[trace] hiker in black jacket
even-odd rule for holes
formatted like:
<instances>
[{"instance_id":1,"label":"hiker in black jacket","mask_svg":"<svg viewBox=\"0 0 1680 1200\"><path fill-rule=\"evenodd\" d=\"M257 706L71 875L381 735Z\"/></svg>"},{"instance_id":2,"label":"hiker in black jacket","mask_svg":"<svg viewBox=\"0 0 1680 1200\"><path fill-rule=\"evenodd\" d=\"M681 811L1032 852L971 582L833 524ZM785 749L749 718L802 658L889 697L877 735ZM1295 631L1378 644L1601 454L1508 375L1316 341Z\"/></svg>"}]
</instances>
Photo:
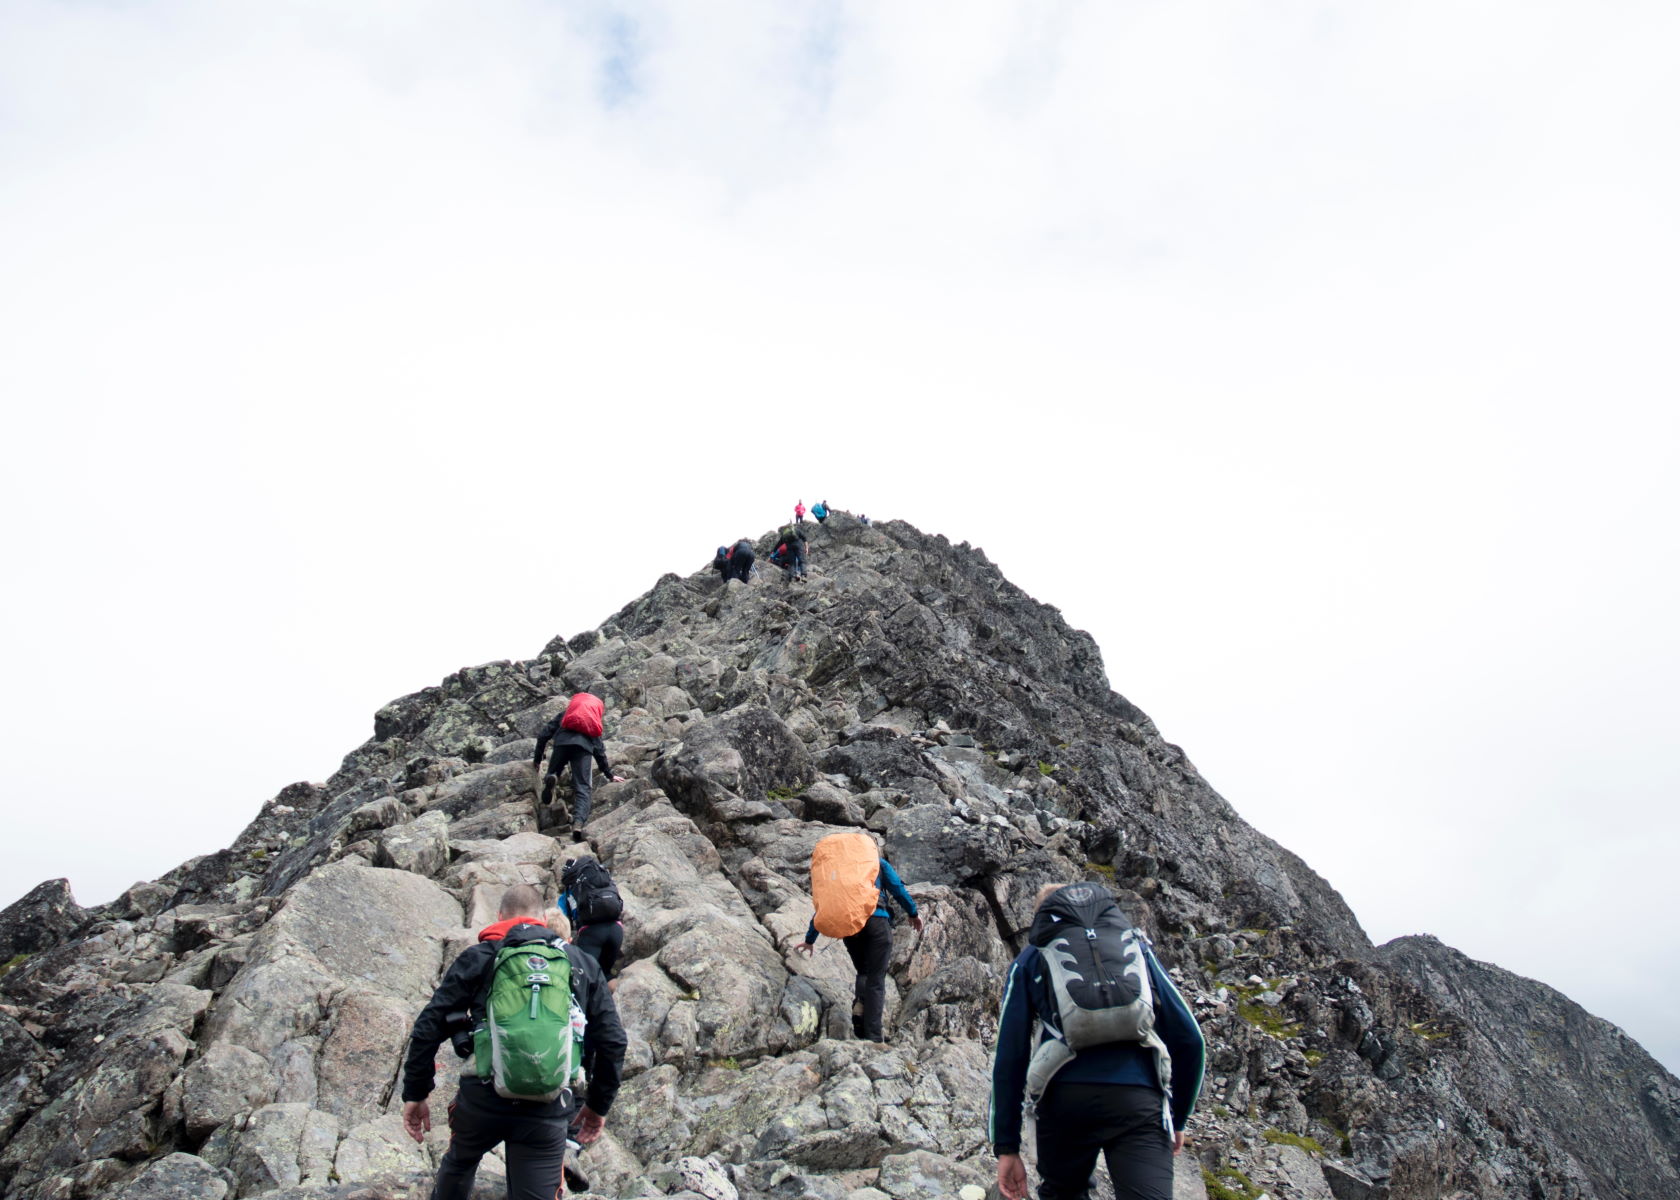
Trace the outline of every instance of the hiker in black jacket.
<instances>
[{"instance_id":1,"label":"hiker in black jacket","mask_svg":"<svg viewBox=\"0 0 1680 1200\"><path fill-rule=\"evenodd\" d=\"M741 539L729 551L728 566L722 574L726 584L732 578L747 584L749 577L755 562L755 552L752 543L746 539Z\"/></svg>"},{"instance_id":2,"label":"hiker in black jacket","mask_svg":"<svg viewBox=\"0 0 1680 1200\"><path fill-rule=\"evenodd\" d=\"M592 802L591 757L611 782L622 782L623 778L613 774L602 739L604 731L604 706L599 698L588 692L574 694L564 713L547 722L538 732L533 765L540 773L545 749L552 741L553 751L541 793L542 804L550 804L561 772L569 765L572 771L574 798L572 817L572 841L584 841L583 828L589 818Z\"/></svg>"},{"instance_id":3,"label":"hiker in black jacket","mask_svg":"<svg viewBox=\"0 0 1680 1200\"><path fill-rule=\"evenodd\" d=\"M509 1200L550 1200L561 1193L568 1123L578 1118L577 1141L583 1146L598 1140L620 1083L627 1040L610 991L596 963L587 954L568 952L572 990L587 1017L582 1060L592 1066L582 1107L570 1091L551 1102L513 1100L499 1096L489 1081L477 1078L469 1049L456 1099L449 1112L451 1143L439 1166L432 1200L465 1200L472 1192L478 1162L499 1143L505 1144ZM473 1029L481 1020L491 971L500 946L558 940L542 918L542 895L533 887L521 884L508 889L503 898L498 921L480 931L480 940L457 957L413 1025L402 1077L403 1126L418 1143L432 1127L428 1098L434 1087L435 1057L441 1043L457 1031Z\"/></svg>"},{"instance_id":4,"label":"hiker in black jacket","mask_svg":"<svg viewBox=\"0 0 1680 1200\"><path fill-rule=\"evenodd\" d=\"M802 532L793 527L785 527L770 561L783 568L788 582L805 582L807 577L805 561L808 543Z\"/></svg>"}]
</instances>

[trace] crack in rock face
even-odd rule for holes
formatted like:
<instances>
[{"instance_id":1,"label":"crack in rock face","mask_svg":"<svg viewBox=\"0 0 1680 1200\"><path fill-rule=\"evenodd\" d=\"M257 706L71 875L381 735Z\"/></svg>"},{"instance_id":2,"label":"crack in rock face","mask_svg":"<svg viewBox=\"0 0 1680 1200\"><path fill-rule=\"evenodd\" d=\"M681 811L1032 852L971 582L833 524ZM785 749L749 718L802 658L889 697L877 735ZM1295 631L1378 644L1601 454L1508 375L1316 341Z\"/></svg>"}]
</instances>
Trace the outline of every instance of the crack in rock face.
<instances>
[{"instance_id":1,"label":"crack in rock face","mask_svg":"<svg viewBox=\"0 0 1680 1200\"><path fill-rule=\"evenodd\" d=\"M601 1139L580 1157L594 1194L748 1200L980 1200L994 1177L986 1116L1002 983L1046 883L1099 883L1149 937L1207 1036L1207 1076L1177 1171L1174 1198L1654 1197L1680 1195L1680 1084L1627 1037L1555 992L1420 936L1373 948L1342 899L1300 859L1247 825L1136 706L1110 689L1095 642L1007 581L979 550L895 522L866 526L839 511L810 528L809 580L792 585L766 564L774 535L758 539L759 574L746 582L668 575L593 631L551 640L534 658L471 666L378 710L372 734L327 781L284 787L230 846L84 910L62 880L48 880L0 915L0 1190L3 1200L372 1199L425 1195L447 1137L442 1119L423 1147L403 1136L397 1080L409 1026L449 962L474 940L510 884L530 883L552 901L567 858L591 853L611 870L626 908L615 998L629 1037L624 1082ZM811 847L827 833L871 832L918 902L925 928L894 927L883 1045L851 1038L854 971L845 949L825 939L805 958ZM538 731L584 688L606 703L605 749L624 782L599 781L582 843L555 837L572 803L568 785L544 805L531 766ZM446 1043L432 1110L440 1116L457 1086ZM501 1158L484 1162L479 1193L501 1195Z\"/></svg>"}]
</instances>

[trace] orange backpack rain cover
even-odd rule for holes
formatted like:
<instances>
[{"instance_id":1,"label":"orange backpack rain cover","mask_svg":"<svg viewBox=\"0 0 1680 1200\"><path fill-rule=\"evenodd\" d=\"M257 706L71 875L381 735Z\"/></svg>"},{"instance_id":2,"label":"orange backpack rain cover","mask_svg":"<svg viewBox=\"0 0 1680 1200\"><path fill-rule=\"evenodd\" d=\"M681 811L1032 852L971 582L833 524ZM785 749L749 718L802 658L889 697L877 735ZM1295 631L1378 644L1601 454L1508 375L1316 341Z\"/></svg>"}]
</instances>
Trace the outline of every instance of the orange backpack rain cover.
<instances>
[{"instance_id":1,"label":"orange backpack rain cover","mask_svg":"<svg viewBox=\"0 0 1680 1200\"><path fill-rule=\"evenodd\" d=\"M572 697L561 720L562 728L592 737L602 737L604 705L600 699L588 692L579 692Z\"/></svg>"},{"instance_id":2,"label":"orange backpack rain cover","mask_svg":"<svg viewBox=\"0 0 1680 1200\"><path fill-rule=\"evenodd\" d=\"M834 938L843 938L861 931L879 904L878 884L879 858L874 841L864 833L835 833L820 839L813 848L811 862L812 893L815 909L813 924L819 933Z\"/></svg>"}]
</instances>

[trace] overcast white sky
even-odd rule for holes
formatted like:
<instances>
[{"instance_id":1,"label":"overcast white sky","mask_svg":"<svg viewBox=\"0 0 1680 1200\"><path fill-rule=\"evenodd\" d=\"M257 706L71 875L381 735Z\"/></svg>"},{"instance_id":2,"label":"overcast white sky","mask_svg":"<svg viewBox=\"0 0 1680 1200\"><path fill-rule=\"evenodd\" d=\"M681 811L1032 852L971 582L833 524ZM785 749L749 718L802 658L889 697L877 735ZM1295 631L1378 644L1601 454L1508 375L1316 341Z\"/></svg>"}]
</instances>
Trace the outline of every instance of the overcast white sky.
<instances>
[{"instance_id":1,"label":"overcast white sky","mask_svg":"<svg viewBox=\"0 0 1680 1200\"><path fill-rule=\"evenodd\" d=\"M1680 1069L1676 782L1676 511L1680 9L1670 3L832 4L0 3L0 396L4 396L4 812L0 904L59 874L90 904L227 842L281 785L328 776L384 702L473 662L534 655L551 635L591 628L666 572L699 569L719 541L764 531L800 497L893 517L982 546L1014 580L1098 637L1115 687L1143 707L1250 821L1301 854L1342 890L1376 940L1419 930L1564 990Z\"/></svg>"}]
</instances>

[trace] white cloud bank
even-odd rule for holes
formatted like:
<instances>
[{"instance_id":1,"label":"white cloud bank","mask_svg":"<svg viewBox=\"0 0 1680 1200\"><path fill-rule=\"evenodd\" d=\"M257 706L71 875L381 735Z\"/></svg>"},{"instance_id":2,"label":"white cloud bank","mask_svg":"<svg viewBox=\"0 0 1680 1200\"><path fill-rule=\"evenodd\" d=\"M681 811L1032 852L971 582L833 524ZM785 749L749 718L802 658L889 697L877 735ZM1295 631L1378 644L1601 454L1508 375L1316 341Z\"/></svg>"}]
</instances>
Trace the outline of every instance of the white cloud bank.
<instances>
[{"instance_id":1,"label":"white cloud bank","mask_svg":"<svg viewBox=\"0 0 1680 1200\"><path fill-rule=\"evenodd\" d=\"M88 903L225 843L281 784L328 774L382 702L468 663L534 653L551 634L591 627L666 571L699 568L716 542L766 529L798 496L890 516L984 546L1016 581L1098 636L1115 685L1151 713L1245 815L1335 882L1377 939L1420 930L1561 988L1680 1068L1675 911L1676 405L1680 174L1669 148L1680 89L1668 60L1680 14L1669 5L724 5L31 4L0 5L0 385L10 419L3 487L7 764L0 900L64 873Z\"/></svg>"}]
</instances>

